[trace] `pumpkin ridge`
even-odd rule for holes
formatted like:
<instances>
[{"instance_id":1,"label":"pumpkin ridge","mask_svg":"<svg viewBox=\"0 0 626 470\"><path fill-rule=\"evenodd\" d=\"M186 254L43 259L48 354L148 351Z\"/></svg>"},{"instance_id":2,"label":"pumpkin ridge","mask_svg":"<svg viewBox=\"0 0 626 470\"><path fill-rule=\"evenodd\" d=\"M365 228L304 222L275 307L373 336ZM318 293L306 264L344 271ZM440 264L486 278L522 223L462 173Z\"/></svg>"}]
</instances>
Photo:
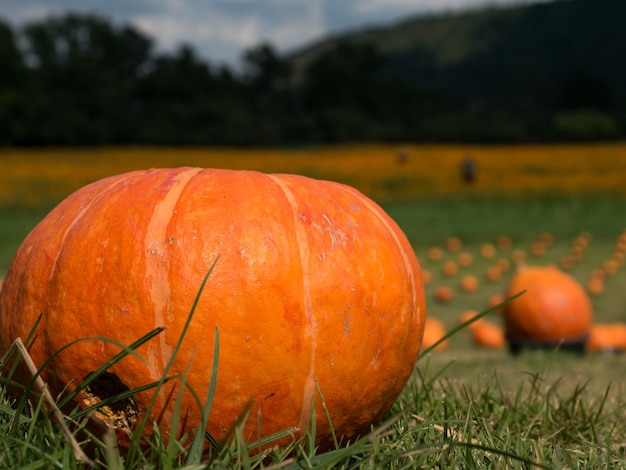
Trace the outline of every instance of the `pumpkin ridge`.
<instances>
[{"instance_id":1,"label":"pumpkin ridge","mask_svg":"<svg viewBox=\"0 0 626 470\"><path fill-rule=\"evenodd\" d=\"M415 273L406 251L405 251L396 231L387 218L381 214L381 208L375 204L362 197L361 193L346 185L345 189L357 195L360 202L368 208L382 224L390 234L399 250L404 264L405 270L410 280L412 299L412 305L419 304L418 298L417 287L415 281ZM419 305L416 312L414 308L414 320L422 314L419 310Z\"/></svg>"},{"instance_id":2,"label":"pumpkin ridge","mask_svg":"<svg viewBox=\"0 0 626 470\"><path fill-rule=\"evenodd\" d=\"M55 273L58 260L63 250L64 243L66 238L72 229L79 221L90 209L95 203L105 196L115 187L119 185L128 179L133 177L137 173L146 173L144 172L134 172L126 176L126 178L116 178L113 183L105 188L95 197L86 204L67 227L59 243L56 255L51 267L49 278L48 280L51 280Z\"/></svg>"},{"instance_id":3,"label":"pumpkin ridge","mask_svg":"<svg viewBox=\"0 0 626 470\"><path fill-rule=\"evenodd\" d=\"M299 423L299 428L303 429L309 419L314 396L316 383L315 376L315 363L318 325L316 320L312 313L312 309L310 287L310 276L308 263L305 262L309 257L309 247L306 235L299 221L298 205L292 192L278 175L267 175L282 191L291 207L294 216L297 245L299 249L302 273L304 303L306 311L307 325L305 332L311 339L311 356L309 373L306 379L303 392L302 407Z\"/></svg>"},{"instance_id":4,"label":"pumpkin ridge","mask_svg":"<svg viewBox=\"0 0 626 470\"><path fill-rule=\"evenodd\" d=\"M147 226L146 234L144 240L145 271L144 278L151 281L150 294L154 307L155 328L167 324L172 318L165 320L165 311L169 309L170 288L169 275L169 256L165 253L167 235L166 231L182 192L191 179L203 170L198 168L191 168L183 171L173 177L173 183L165 197L155 204ZM165 335L159 335L158 340L162 354L154 354L154 360L166 353L169 358L173 349L172 345L167 345ZM151 362L154 376L159 377L157 364L158 360Z\"/></svg>"}]
</instances>

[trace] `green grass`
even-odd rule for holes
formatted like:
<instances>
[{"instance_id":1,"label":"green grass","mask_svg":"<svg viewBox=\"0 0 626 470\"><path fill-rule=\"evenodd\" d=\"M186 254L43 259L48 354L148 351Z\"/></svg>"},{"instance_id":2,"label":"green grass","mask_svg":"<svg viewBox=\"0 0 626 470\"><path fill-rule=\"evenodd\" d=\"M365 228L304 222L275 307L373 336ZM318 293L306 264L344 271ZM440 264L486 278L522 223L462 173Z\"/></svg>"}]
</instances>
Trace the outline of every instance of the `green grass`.
<instances>
[{"instance_id":1,"label":"green grass","mask_svg":"<svg viewBox=\"0 0 626 470\"><path fill-rule=\"evenodd\" d=\"M232 443L206 457L180 452L185 442L160 447L157 441L149 453L136 453L126 463L103 443L96 443L99 466L110 468L213 468L333 468L623 468L626 464L626 410L624 369L626 356L589 354L582 357L557 351L527 351L514 358L505 350L483 350L472 345L464 329L450 338L448 350L426 353L419 361L412 378L386 418L368 435L347 447L317 455L310 434L292 448L269 453L263 461L234 430ZM437 304L432 297L434 285L447 282L456 287L459 278L446 278L425 255L429 245L443 245L447 236L456 235L465 243L463 249L475 255L475 262L466 272L482 273L490 262L477 256L480 244L506 234L513 239L514 248L527 249L540 232L551 232L556 239L544 256L528 260L538 265L557 260L568 250L574 236L585 230L594 236L584 256L570 272L581 281L610 254L616 237L626 226L626 201L614 198L513 200L471 199L385 203L384 208L402 226L414 246L423 268L433 272L433 280L426 290L429 314L441 318L450 329L456 326L459 313L468 308L484 310L487 295L504 290L508 277L493 283L484 282L476 293L460 293L448 304ZM23 413L16 414L16 402L1 394L0 403L0 464L0 468L88 468L87 464L78 461L67 440L39 401L27 402ZM0 212L0 233L1 273L5 270L20 241L44 214ZM607 280L605 294L592 298L597 321L625 321L626 267ZM84 416L73 416L79 427L84 425ZM446 258L454 258L457 254L446 253ZM7 381L6 372L0 380Z\"/></svg>"},{"instance_id":2,"label":"green grass","mask_svg":"<svg viewBox=\"0 0 626 470\"><path fill-rule=\"evenodd\" d=\"M596 239L607 239L612 242L616 234L626 227L626 200L617 198L590 197L586 198L555 198L551 197L523 199L496 197L492 198L465 198L427 201L397 202L382 204L386 211L403 229L414 246L418 249L433 244L441 244L448 236L455 235L470 243L477 243L493 239L502 234L508 235L517 243L527 243L540 233L546 231L553 233L559 239L569 239L583 230L589 230Z\"/></svg>"}]
</instances>

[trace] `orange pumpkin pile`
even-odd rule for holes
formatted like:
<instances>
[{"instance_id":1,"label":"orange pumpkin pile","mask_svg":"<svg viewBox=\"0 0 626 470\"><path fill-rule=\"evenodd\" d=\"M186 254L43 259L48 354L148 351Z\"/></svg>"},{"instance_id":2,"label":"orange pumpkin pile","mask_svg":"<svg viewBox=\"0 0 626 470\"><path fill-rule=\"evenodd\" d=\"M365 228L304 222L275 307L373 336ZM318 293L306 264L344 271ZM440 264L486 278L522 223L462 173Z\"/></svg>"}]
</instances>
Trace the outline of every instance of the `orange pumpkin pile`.
<instances>
[{"instance_id":1,"label":"orange pumpkin pile","mask_svg":"<svg viewBox=\"0 0 626 470\"><path fill-rule=\"evenodd\" d=\"M317 388L323 395L335 433L345 441L368 432L393 404L412 372L420 347L425 321L425 305L420 267L406 236L379 206L349 186L291 175L269 175L248 171L181 168L137 171L104 179L82 188L62 202L25 239L7 273L0 295L0 349L5 351L16 337L25 338L41 313L41 321L28 350L37 366L43 364L54 352L80 337L100 335L128 345L156 327L167 326L164 332L138 349L145 362L130 355L107 370L109 375L131 390L158 380L171 357L205 275L213 268L168 376L183 375L198 397L207 397L213 359L215 330L219 331L219 362L215 394L206 430L220 442L249 402L253 403L242 436L254 440L294 426L296 438L306 432L314 415L317 443L323 449L333 445L332 433ZM154 408L147 407L155 391L147 390L133 395L134 414L124 421L95 412L93 419L114 428L122 447L144 413L157 422L163 436L168 436L179 392L181 401L179 433L190 431L200 424L200 409L191 393L174 380L158 391ZM55 396L72 389L121 350L114 344L96 339L77 342L53 359L41 374ZM80 394L78 402L83 407L105 397ZM31 379L26 372L19 379Z\"/></svg>"}]
</instances>

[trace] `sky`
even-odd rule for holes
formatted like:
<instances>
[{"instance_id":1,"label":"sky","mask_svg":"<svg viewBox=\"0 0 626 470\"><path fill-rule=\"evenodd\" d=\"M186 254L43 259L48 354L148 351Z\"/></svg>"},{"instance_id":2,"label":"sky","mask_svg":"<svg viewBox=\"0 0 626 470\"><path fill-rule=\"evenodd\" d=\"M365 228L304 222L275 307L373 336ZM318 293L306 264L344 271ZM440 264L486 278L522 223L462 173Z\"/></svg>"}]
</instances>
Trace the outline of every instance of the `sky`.
<instances>
[{"instance_id":1,"label":"sky","mask_svg":"<svg viewBox=\"0 0 626 470\"><path fill-rule=\"evenodd\" d=\"M182 44L188 44L202 57L211 63L238 66L244 51L265 42L271 43L280 54L294 51L331 34L337 34L372 26L386 26L409 16L467 9L490 5L534 3L539 0L1 0L0 5L0 17L17 28L27 22L45 19L49 15L62 14L68 11L99 14L119 25L132 24L155 41L156 49L162 51L173 51Z\"/></svg>"}]
</instances>

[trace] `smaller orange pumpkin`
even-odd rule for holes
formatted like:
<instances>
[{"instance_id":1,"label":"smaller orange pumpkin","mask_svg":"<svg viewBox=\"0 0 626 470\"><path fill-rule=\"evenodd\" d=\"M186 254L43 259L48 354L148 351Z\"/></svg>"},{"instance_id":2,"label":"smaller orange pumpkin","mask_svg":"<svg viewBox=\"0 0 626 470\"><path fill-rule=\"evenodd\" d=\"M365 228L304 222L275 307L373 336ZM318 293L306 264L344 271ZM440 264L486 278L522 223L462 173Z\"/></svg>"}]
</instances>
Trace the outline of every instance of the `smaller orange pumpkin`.
<instances>
[{"instance_id":1,"label":"smaller orange pumpkin","mask_svg":"<svg viewBox=\"0 0 626 470\"><path fill-rule=\"evenodd\" d=\"M618 270L620 266L619 267L619 262L614 259L606 259L602 264L602 268L606 275L614 275Z\"/></svg>"},{"instance_id":2,"label":"smaller orange pumpkin","mask_svg":"<svg viewBox=\"0 0 626 470\"><path fill-rule=\"evenodd\" d=\"M496 282L500 280L502 276L503 272L503 271L502 267L498 264L493 264L486 269L485 276L489 282Z\"/></svg>"},{"instance_id":3,"label":"smaller orange pumpkin","mask_svg":"<svg viewBox=\"0 0 626 470\"><path fill-rule=\"evenodd\" d=\"M512 260L514 264L518 265L522 264L526 262L526 253L525 251L520 249L515 249L511 254L511 260Z\"/></svg>"},{"instance_id":4,"label":"smaller orange pumpkin","mask_svg":"<svg viewBox=\"0 0 626 470\"><path fill-rule=\"evenodd\" d=\"M459 324L463 324L475 318L479 313L477 310L469 309L463 311L459 317ZM468 324L467 327L470 331L478 327L481 323L485 321L483 318L479 318Z\"/></svg>"},{"instance_id":5,"label":"smaller orange pumpkin","mask_svg":"<svg viewBox=\"0 0 626 470\"><path fill-rule=\"evenodd\" d=\"M428 348L436 343L447 334L445 326L441 320L435 317L427 316L425 320L425 326L422 344L422 349ZM437 345L433 350L442 350L448 348L448 341L446 340Z\"/></svg>"},{"instance_id":6,"label":"smaller orange pumpkin","mask_svg":"<svg viewBox=\"0 0 626 470\"><path fill-rule=\"evenodd\" d=\"M623 231L617 238L615 244L615 249L618 251L626 251L626 231Z\"/></svg>"},{"instance_id":7,"label":"smaller orange pumpkin","mask_svg":"<svg viewBox=\"0 0 626 470\"><path fill-rule=\"evenodd\" d=\"M483 243L480 247L480 255L485 259L492 259L496 254L496 249L494 245L490 243Z\"/></svg>"},{"instance_id":8,"label":"smaller orange pumpkin","mask_svg":"<svg viewBox=\"0 0 626 470\"><path fill-rule=\"evenodd\" d=\"M448 260L443 263L442 267L442 271L444 275L448 277L452 277L456 275L458 271L458 266L456 262L452 260Z\"/></svg>"},{"instance_id":9,"label":"smaller orange pumpkin","mask_svg":"<svg viewBox=\"0 0 626 470\"><path fill-rule=\"evenodd\" d=\"M554 235L548 232L541 232L537 238L537 240L546 246L547 246L551 245L554 241Z\"/></svg>"},{"instance_id":10,"label":"smaller orange pumpkin","mask_svg":"<svg viewBox=\"0 0 626 470\"><path fill-rule=\"evenodd\" d=\"M446 245L447 249L451 252L457 252L462 248L462 244L461 240L457 237L449 237L446 241Z\"/></svg>"},{"instance_id":11,"label":"smaller orange pumpkin","mask_svg":"<svg viewBox=\"0 0 626 470\"><path fill-rule=\"evenodd\" d=\"M472 331L472 338L474 343L479 346L492 349L503 349L506 345L505 335L503 329L499 326L491 322L484 320L477 325Z\"/></svg>"},{"instance_id":12,"label":"smaller orange pumpkin","mask_svg":"<svg viewBox=\"0 0 626 470\"><path fill-rule=\"evenodd\" d=\"M436 300L442 303L446 303L452 300L454 296L454 291L450 286L446 285L442 285L435 288L434 295Z\"/></svg>"},{"instance_id":13,"label":"smaller orange pumpkin","mask_svg":"<svg viewBox=\"0 0 626 470\"><path fill-rule=\"evenodd\" d=\"M551 346L561 344L567 350L569 344L576 345L583 344L587 338L593 315L591 302L584 288L573 277L553 266L527 266L517 270L510 282L507 293L509 297L524 291L525 293L506 305L504 309L505 330L514 352L519 350L515 345L526 344Z\"/></svg>"},{"instance_id":14,"label":"smaller orange pumpkin","mask_svg":"<svg viewBox=\"0 0 626 470\"><path fill-rule=\"evenodd\" d=\"M473 256L471 253L467 252L463 252L458 255L457 261L460 267L468 267L472 265L473 261Z\"/></svg>"},{"instance_id":15,"label":"smaller orange pumpkin","mask_svg":"<svg viewBox=\"0 0 626 470\"><path fill-rule=\"evenodd\" d=\"M572 243L571 249L570 251L577 253L581 253L585 251L589 244L589 240L585 237L580 235L575 238L574 239Z\"/></svg>"},{"instance_id":16,"label":"smaller orange pumpkin","mask_svg":"<svg viewBox=\"0 0 626 470\"><path fill-rule=\"evenodd\" d=\"M496 263L501 269L503 273L507 272L511 268L511 264L509 260L506 258L499 258L496 262Z\"/></svg>"},{"instance_id":17,"label":"smaller orange pumpkin","mask_svg":"<svg viewBox=\"0 0 626 470\"><path fill-rule=\"evenodd\" d=\"M601 295L604 291L604 281L602 277L592 276L587 281L586 286L587 290L590 294L594 296Z\"/></svg>"},{"instance_id":18,"label":"smaller orange pumpkin","mask_svg":"<svg viewBox=\"0 0 626 470\"><path fill-rule=\"evenodd\" d=\"M431 246L427 251L427 256L429 260L435 262L440 261L443 257L443 251L440 247L436 246Z\"/></svg>"},{"instance_id":19,"label":"smaller orange pumpkin","mask_svg":"<svg viewBox=\"0 0 626 470\"><path fill-rule=\"evenodd\" d=\"M605 352L605 353L626 351L626 324L621 322L614 323L600 323L591 325L589 339L585 346L586 350L590 352Z\"/></svg>"},{"instance_id":20,"label":"smaller orange pumpkin","mask_svg":"<svg viewBox=\"0 0 626 470\"><path fill-rule=\"evenodd\" d=\"M462 290L467 293L474 292L479 288L480 283L477 277L471 274L467 274L461 278L459 283Z\"/></svg>"},{"instance_id":21,"label":"smaller orange pumpkin","mask_svg":"<svg viewBox=\"0 0 626 470\"><path fill-rule=\"evenodd\" d=\"M532 256L537 257L541 257L545 255L547 247L545 243L540 241L536 241L531 244L531 245L529 250Z\"/></svg>"},{"instance_id":22,"label":"smaller orange pumpkin","mask_svg":"<svg viewBox=\"0 0 626 470\"><path fill-rule=\"evenodd\" d=\"M504 251L509 249L512 247L513 243L511 238L507 236L503 235L499 237L498 236L497 242L496 242L499 249Z\"/></svg>"},{"instance_id":23,"label":"smaller orange pumpkin","mask_svg":"<svg viewBox=\"0 0 626 470\"><path fill-rule=\"evenodd\" d=\"M490 295L487 302L487 308L493 308L502 303L506 300L506 296L500 293L495 293L491 295ZM500 313L501 310L496 311Z\"/></svg>"},{"instance_id":24,"label":"smaller orange pumpkin","mask_svg":"<svg viewBox=\"0 0 626 470\"><path fill-rule=\"evenodd\" d=\"M577 260L575 256L571 254L567 254L559 258L558 263L559 267L564 270L568 271L572 269L574 266Z\"/></svg>"}]
</instances>

